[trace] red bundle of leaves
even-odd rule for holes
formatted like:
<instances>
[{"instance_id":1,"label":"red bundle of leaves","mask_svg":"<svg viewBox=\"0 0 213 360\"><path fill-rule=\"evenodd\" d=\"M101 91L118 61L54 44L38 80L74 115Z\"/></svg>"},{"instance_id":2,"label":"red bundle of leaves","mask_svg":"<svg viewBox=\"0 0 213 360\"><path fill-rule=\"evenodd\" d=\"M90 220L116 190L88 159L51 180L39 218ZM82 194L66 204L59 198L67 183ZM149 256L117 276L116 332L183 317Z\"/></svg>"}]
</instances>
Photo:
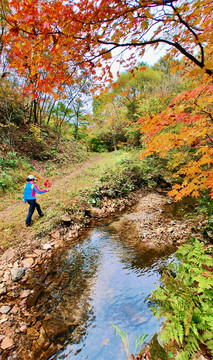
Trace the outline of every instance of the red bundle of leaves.
<instances>
[{"instance_id":1,"label":"red bundle of leaves","mask_svg":"<svg viewBox=\"0 0 213 360\"><path fill-rule=\"evenodd\" d=\"M52 185L52 183L48 180L47 179L44 183L44 186L48 188L50 188Z\"/></svg>"}]
</instances>

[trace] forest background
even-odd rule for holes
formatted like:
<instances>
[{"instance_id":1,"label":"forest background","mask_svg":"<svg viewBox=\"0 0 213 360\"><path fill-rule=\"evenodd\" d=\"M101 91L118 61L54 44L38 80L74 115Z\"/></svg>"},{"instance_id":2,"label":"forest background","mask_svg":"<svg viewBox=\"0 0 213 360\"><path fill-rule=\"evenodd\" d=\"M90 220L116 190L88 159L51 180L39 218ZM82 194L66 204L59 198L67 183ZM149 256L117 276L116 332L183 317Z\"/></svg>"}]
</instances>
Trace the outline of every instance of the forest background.
<instances>
[{"instance_id":1,"label":"forest background","mask_svg":"<svg viewBox=\"0 0 213 360\"><path fill-rule=\"evenodd\" d=\"M35 0L22 2L1 0L1 107L0 112L2 161L1 166L0 188L4 191L11 186L9 166L15 166L17 150L20 155L45 160L57 156L59 145L64 140L73 138L86 144L89 151L110 151L125 147L140 147L143 151L141 157L150 156L167 158L169 168L176 173L177 181L171 193L177 200L187 195L197 197L203 194L212 196L212 56L212 4L208 1L190 1L186 3L181 1L133 2L99 2L91 3L87 1L64 3L60 1L48 2ZM166 45L167 55L151 68L142 63L144 50L147 45L159 46ZM129 68L114 81L111 70L115 61ZM92 104L92 112L88 113L87 100ZM123 53L127 49L129 54L124 61ZM47 138L52 140L48 146Z\"/></svg>"}]
</instances>

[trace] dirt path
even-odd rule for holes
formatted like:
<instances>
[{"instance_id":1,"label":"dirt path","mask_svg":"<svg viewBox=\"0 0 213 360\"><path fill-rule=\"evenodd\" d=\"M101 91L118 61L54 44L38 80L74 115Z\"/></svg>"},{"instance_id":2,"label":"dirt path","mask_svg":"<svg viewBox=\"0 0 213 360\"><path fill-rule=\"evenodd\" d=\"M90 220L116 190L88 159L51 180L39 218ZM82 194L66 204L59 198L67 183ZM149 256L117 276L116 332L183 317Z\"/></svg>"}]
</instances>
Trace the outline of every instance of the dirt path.
<instances>
[{"instance_id":1,"label":"dirt path","mask_svg":"<svg viewBox=\"0 0 213 360\"><path fill-rule=\"evenodd\" d=\"M40 219L36 212L33 216L32 227L25 228L25 220L28 210L28 204L23 204L23 189L15 195L16 194L9 195L2 199L2 208L0 212L0 231L1 235L0 240L0 254L9 247L16 247L19 243L24 243L28 240L34 238L40 232L46 232L53 226L53 222L57 220L56 209L60 217L63 210L61 209L66 208L69 202L69 198L71 194L88 185L84 180L87 176L87 171L92 168L98 166L102 160L102 156L93 156L79 166L79 164L71 168L69 173L69 168L66 169L66 174L62 176L55 176L50 179L53 185L49 193L37 196L39 203L41 203L43 212L48 215L41 219ZM44 178L40 178L38 181L38 187L42 189L43 187ZM17 196L21 199L16 201Z\"/></svg>"},{"instance_id":2,"label":"dirt path","mask_svg":"<svg viewBox=\"0 0 213 360\"><path fill-rule=\"evenodd\" d=\"M59 177L54 179L54 187L65 185L68 179L75 177L84 170L88 168L93 164L94 164L100 160L100 156L96 156L96 157L91 160L91 159L88 160L79 167L79 165L75 166L76 168L68 174L64 176L62 177L64 178ZM10 205L5 207L6 206L1 205L0 212L0 220L7 217L15 208L21 204L23 204L23 200L15 200L13 195L8 194L3 198L2 199L3 204L4 202L4 198L10 199L9 201L10 201L14 202Z\"/></svg>"}]
</instances>

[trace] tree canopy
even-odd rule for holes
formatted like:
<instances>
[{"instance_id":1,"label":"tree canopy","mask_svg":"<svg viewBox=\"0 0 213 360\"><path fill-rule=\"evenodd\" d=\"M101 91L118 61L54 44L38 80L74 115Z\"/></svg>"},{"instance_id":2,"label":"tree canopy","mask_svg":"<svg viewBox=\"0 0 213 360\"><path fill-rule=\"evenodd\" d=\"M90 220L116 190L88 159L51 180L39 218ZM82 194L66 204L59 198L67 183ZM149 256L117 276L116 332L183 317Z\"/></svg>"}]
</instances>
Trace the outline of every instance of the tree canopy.
<instances>
[{"instance_id":1,"label":"tree canopy","mask_svg":"<svg viewBox=\"0 0 213 360\"><path fill-rule=\"evenodd\" d=\"M25 92L35 100L43 94L51 94L57 101L66 86L70 86L76 82L80 71L93 77L98 84L112 78L111 67L115 60L133 66L141 62L146 46L166 46L167 56L164 61L171 57L176 60L171 65L171 70L185 73L191 80L190 88L181 93L172 100L169 106L160 113L154 111L147 114L145 110L141 117L142 133L147 135L145 139L147 146L142 156L158 153L162 157L171 149L179 149L181 154L175 155L179 166L186 152L191 155L177 173L184 181L175 187L172 193L178 199L187 194L197 196L205 187L213 197L212 147L213 139L212 94L213 48L213 21L212 17L213 3L208 0L191 0L186 2L181 0L103 0L99 1L87 0L66 1L28 0L3 0L1 4L1 40L0 44L1 56L5 63L25 80ZM122 53L126 50L129 51L125 61ZM2 77L6 76L5 67L2 66ZM147 108L143 101L142 108ZM108 110L113 108L108 105Z\"/></svg>"},{"instance_id":2,"label":"tree canopy","mask_svg":"<svg viewBox=\"0 0 213 360\"><path fill-rule=\"evenodd\" d=\"M3 36L3 46L8 55L9 64L22 75L27 75L29 79L28 90L49 92L64 81L72 82L72 76L78 67L86 68L91 74L96 75L95 66L102 68L106 74L110 76L110 61L112 50L120 48L121 54L124 49L138 49L138 56L142 57L146 45L151 45L156 48L162 44L168 46L168 50L171 56L181 54L194 65L208 74L212 75L212 16L213 4L208 0L196 0L187 2L176 0L141 1L111 0L94 1L90 0L78 1L64 1L28 0L22 1L8 0L9 10L2 1L2 16L7 24L7 30ZM128 60L135 59L135 50ZM124 61L121 55L120 62Z\"/></svg>"}]
</instances>

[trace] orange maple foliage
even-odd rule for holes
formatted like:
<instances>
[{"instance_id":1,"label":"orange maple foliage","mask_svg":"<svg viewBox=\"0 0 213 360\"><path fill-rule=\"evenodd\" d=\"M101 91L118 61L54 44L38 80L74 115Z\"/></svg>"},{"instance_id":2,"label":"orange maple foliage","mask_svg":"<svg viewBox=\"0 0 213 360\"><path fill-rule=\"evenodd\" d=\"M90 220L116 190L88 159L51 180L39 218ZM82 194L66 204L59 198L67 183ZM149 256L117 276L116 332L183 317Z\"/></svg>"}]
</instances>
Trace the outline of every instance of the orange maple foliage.
<instances>
[{"instance_id":1,"label":"orange maple foliage","mask_svg":"<svg viewBox=\"0 0 213 360\"><path fill-rule=\"evenodd\" d=\"M129 57L129 62L133 64L143 57L146 45L151 45L156 48L160 45L167 45L168 55L173 57L182 54L185 70L191 78L200 78L200 84L195 83L193 89L180 94L162 114L141 120L143 133L147 133L147 147L142 156L157 152L161 156L165 155L169 149L189 147L195 149L194 158L178 172L185 178L182 186L176 186L171 194L176 196L176 199L188 194L198 197L199 189L208 188L212 194L212 127L213 119L211 113L213 61L213 21L212 17L213 7L213 2L206 0L183 1L171 0L99 0L69 0L65 1L57 0L53 1L43 0L8 0L10 10L2 5L2 17L7 25L6 30L2 36L1 45L9 61L9 66L28 79L27 92L36 98L40 92L49 93L56 93L56 89L62 90L62 83L72 84L75 80L75 75L80 67L96 78L97 82L112 78L111 65L114 60L112 56L114 49L120 50L119 62L123 62L122 53L124 49L135 50ZM96 72L96 68L102 69L102 73Z\"/></svg>"},{"instance_id":2,"label":"orange maple foliage","mask_svg":"<svg viewBox=\"0 0 213 360\"><path fill-rule=\"evenodd\" d=\"M92 0L55 1L39 0L8 0L10 11L3 9L3 15L7 23L7 30L3 37L4 49L8 54L10 66L16 69L21 76L28 75L30 84L28 90L36 93L40 91L49 92L64 81L72 82L72 76L78 68L82 67L99 80L105 80L103 73L112 78L110 65L114 60L111 56L113 49L120 49L122 54L124 49L134 49L134 53L129 55L129 61L132 63L142 57L146 45L158 46L163 44L168 46L170 55L174 56L180 53L196 67L192 70L201 69L208 74L212 74L212 45L212 16L213 4L208 0L196 0L192 2L179 2L175 0L140 1L126 0L119 1L111 0L96 1ZM102 74L97 75L95 67L99 67L103 70ZM123 62L122 55L118 61Z\"/></svg>"},{"instance_id":3,"label":"orange maple foliage","mask_svg":"<svg viewBox=\"0 0 213 360\"><path fill-rule=\"evenodd\" d=\"M209 189L210 196L213 198L213 178L212 174L213 156L213 131L212 102L213 94L212 79L205 76L202 80L206 82L195 87L191 90L184 91L173 99L169 107L162 113L152 117L139 119L142 126L141 132L146 134L145 143L146 141L146 148L142 153L141 158L156 153L161 157L167 156L168 151L175 149L179 149L173 159L173 168L178 167L182 162L185 163L175 174L176 177L183 177L182 184L176 184L173 189L169 194L179 200L188 194L196 198L201 194L202 190Z\"/></svg>"}]
</instances>

